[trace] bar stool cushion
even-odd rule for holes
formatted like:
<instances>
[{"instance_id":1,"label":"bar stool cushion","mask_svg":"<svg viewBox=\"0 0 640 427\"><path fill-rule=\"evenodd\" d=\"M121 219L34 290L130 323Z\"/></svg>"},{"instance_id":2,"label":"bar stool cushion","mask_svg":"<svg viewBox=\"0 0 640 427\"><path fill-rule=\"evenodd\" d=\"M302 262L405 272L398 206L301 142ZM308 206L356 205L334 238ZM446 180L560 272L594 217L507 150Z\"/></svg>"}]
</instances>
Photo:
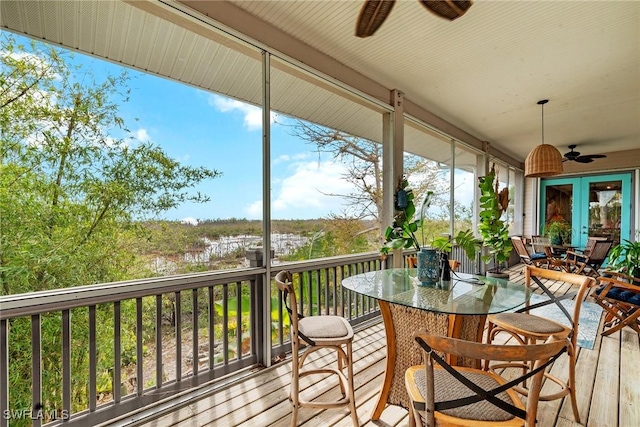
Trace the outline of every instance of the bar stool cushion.
<instances>
[{"instance_id":1,"label":"bar stool cushion","mask_svg":"<svg viewBox=\"0 0 640 427\"><path fill-rule=\"evenodd\" d=\"M346 319L338 316L326 315L318 316L305 317L299 320L299 331L307 337L310 338L336 338L345 337L351 334L353 334L351 326Z\"/></svg>"}]
</instances>

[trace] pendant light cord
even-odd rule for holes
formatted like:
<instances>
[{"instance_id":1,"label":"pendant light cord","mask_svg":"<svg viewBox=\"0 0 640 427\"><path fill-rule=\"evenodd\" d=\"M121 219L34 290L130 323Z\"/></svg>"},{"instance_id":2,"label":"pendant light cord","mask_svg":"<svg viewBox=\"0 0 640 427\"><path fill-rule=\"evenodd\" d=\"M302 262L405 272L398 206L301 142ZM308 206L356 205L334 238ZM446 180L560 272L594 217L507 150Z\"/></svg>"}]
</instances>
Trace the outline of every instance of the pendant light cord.
<instances>
[{"instance_id":1,"label":"pendant light cord","mask_svg":"<svg viewBox=\"0 0 640 427\"><path fill-rule=\"evenodd\" d=\"M542 144L546 143L544 141L544 104L542 104L541 107L542 112L541 113L541 121L542 125L541 134Z\"/></svg>"},{"instance_id":2,"label":"pendant light cord","mask_svg":"<svg viewBox=\"0 0 640 427\"><path fill-rule=\"evenodd\" d=\"M549 101L547 100L541 100L536 103L540 105L541 105L541 117L542 127L541 131L542 135L542 142L543 146L545 144L544 139L544 104L545 104Z\"/></svg>"}]
</instances>

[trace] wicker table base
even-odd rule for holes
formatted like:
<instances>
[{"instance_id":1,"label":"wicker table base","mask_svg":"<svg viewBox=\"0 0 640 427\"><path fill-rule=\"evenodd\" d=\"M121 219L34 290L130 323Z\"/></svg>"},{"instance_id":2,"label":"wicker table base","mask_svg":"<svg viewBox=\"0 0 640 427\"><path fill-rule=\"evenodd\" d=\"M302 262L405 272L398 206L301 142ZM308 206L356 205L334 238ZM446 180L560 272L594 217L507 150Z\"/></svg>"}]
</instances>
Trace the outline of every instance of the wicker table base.
<instances>
[{"instance_id":1,"label":"wicker table base","mask_svg":"<svg viewBox=\"0 0 640 427\"><path fill-rule=\"evenodd\" d=\"M460 315L436 313L381 301L378 301L385 326L387 350L386 366L384 379L377 403L373 411L372 420L379 419L387 403L408 408L409 401L404 382L405 370L411 366L423 363L421 349L412 336L418 330L426 330L431 333L475 341L481 341L486 315ZM449 363L465 366L479 366L478 361L472 359L456 360L448 359Z\"/></svg>"}]
</instances>

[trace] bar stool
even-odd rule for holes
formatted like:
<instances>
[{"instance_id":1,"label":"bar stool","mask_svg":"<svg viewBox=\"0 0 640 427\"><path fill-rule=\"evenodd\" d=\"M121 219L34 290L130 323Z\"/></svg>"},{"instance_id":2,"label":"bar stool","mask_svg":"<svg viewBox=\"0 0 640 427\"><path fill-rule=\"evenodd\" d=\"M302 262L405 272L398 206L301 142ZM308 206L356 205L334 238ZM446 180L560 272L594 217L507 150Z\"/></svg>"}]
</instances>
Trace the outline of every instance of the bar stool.
<instances>
[{"instance_id":1,"label":"bar stool","mask_svg":"<svg viewBox=\"0 0 640 427\"><path fill-rule=\"evenodd\" d=\"M354 334L352 327L347 320L340 316L330 315L324 315L305 317L297 312L297 303L292 281L292 275L290 271L284 270L278 273L275 278L278 287L283 294L283 299L290 317L292 350L292 378L289 398L293 406L291 426L296 427L299 408L303 406L322 409L348 407L355 427L359 426L355 403L353 373L352 345ZM300 379L306 375L331 374L327 379L334 375L338 376L342 398L336 401L315 401L302 399L300 395ZM316 369L304 368L305 361L311 353L326 348L335 350L337 358L337 368L327 367ZM301 346L307 346L301 352ZM343 373L346 366L347 374Z\"/></svg>"}]
</instances>

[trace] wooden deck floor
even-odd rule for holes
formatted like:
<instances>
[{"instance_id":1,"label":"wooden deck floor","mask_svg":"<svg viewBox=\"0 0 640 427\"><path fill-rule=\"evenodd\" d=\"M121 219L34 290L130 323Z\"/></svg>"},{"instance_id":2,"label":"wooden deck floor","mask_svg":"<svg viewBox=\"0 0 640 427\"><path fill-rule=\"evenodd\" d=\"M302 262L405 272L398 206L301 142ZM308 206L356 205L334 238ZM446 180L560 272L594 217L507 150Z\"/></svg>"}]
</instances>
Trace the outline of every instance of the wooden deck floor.
<instances>
[{"instance_id":1,"label":"wooden deck floor","mask_svg":"<svg viewBox=\"0 0 640 427\"><path fill-rule=\"evenodd\" d=\"M156 414L152 420L130 418L118 425L141 425L149 427L236 426L288 426L290 422L291 406L288 400L291 360L285 360L277 365L253 374L243 380L229 384L215 391L202 391L203 397L193 401L171 401L153 410ZM638 335L628 327L623 332L607 337L598 335L593 350L580 348L577 361L577 384L579 408L583 426L640 427L640 343ZM388 406L378 421L371 421L370 417L384 373L385 351L385 333L382 323L378 322L358 331L354 343L354 363L357 410L360 424L364 426L408 426L408 412L401 407ZM568 399L541 402L538 413L538 427L565 426L576 426ZM302 408L299 415L299 424L306 426L352 426L347 409L321 410ZM333 379L315 384L304 383L307 395L329 398L339 393ZM562 356L551 368L557 376L566 378L566 356ZM312 361L317 366L333 362L326 353L320 353ZM569 291L569 287L562 283L555 283L552 290L558 295ZM522 275L512 274L512 279L522 280Z\"/></svg>"}]
</instances>

